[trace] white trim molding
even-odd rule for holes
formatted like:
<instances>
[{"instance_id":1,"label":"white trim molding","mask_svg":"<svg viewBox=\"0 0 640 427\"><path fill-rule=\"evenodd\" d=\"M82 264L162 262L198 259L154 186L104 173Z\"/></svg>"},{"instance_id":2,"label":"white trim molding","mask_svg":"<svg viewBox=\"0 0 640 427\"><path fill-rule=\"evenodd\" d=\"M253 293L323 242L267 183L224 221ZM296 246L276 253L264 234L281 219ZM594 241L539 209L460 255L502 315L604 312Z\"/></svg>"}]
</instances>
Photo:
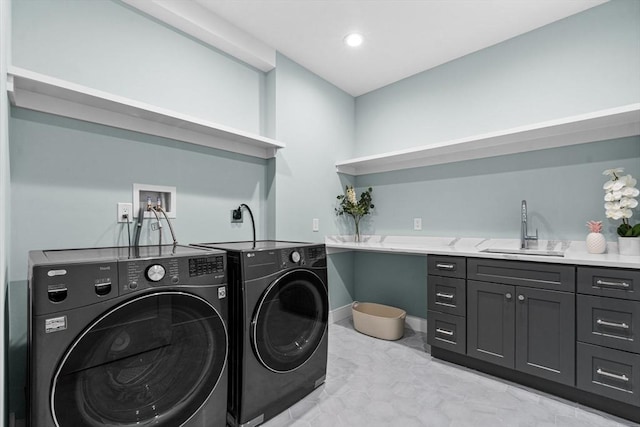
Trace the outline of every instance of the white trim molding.
<instances>
[{"instance_id":1,"label":"white trim molding","mask_svg":"<svg viewBox=\"0 0 640 427\"><path fill-rule=\"evenodd\" d=\"M243 30L217 15L196 1L174 0L120 0L123 2L173 27L262 71L267 72L275 68L276 60L276 50Z\"/></svg>"},{"instance_id":2,"label":"white trim molding","mask_svg":"<svg viewBox=\"0 0 640 427\"><path fill-rule=\"evenodd\" d=\"M275 157L277 149L286 147L284 143L259 135L247 132L171 110L77 84L17 67L9 67L7 78L7 91L12 104L18 107L142 133L265 159Z\"/></svg>"}]
</instances>

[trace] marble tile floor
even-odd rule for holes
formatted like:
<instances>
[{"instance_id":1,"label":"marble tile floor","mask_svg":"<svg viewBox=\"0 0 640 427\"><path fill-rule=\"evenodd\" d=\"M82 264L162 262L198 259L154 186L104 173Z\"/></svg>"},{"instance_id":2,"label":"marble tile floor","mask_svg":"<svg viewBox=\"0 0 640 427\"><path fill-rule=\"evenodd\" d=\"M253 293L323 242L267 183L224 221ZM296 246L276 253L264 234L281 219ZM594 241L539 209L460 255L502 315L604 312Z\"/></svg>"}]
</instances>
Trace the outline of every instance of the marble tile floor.
<instances>
[{"instance_id":1,"label":"marble tile floor","mask_svg":"<svg viewBox=\"0 0 640 427\"><path fill-rule=\"evenodd\" d=\"M329 359L326 383L286 411L265 423L264 427L310 427L314 426L347 427L403 427L422 426L445 427L496 427L500 426L519 427L597 427L640 426L629 421L541 392L433 358L429 353L425 334L406 328L403 339L393 342L381 340L357 333L350 318L331 325L329 329Z\"/></svg>"}]
</instances>

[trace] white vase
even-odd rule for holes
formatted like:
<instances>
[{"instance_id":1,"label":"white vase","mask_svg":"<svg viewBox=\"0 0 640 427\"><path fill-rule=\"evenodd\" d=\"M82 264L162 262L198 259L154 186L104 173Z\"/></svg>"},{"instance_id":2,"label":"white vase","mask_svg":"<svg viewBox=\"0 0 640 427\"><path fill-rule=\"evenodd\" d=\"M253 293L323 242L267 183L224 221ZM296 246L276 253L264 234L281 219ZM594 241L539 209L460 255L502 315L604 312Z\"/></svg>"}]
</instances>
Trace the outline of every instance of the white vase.
<instances>
[{"instance_id":1,"label":"white vase","mask_svg":"<svg viewBox=\"0 0 640 427\"><path fill-rule=\"evenodd\" d=\"M606 240L603 234L599 233L592 232L587 235L586 242L586 247L588 252L594 254L601 254L605 252L606 248Z\"/></svg>"},{"instance_id":2,"label":"white vase","mask_svg":"<svg viewBox=\"0 0 640 427\"><path fill-rule=\"evenodd\" d=\"M640 256L640 237L618 237L618 247L620 255L631 256Z\"/></svg>"}]
</instances>

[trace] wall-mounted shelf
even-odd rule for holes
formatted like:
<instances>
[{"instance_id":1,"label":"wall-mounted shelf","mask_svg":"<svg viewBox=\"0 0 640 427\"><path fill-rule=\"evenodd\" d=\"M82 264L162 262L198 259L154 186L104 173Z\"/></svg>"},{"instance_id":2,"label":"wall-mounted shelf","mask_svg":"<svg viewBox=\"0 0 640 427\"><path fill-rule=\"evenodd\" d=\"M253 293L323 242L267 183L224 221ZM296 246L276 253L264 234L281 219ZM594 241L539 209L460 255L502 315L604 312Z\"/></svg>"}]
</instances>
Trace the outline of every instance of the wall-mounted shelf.
<instances>
[{"instance_id":1,"label":"wall-mounted shelf","mask_svg":"<svg viewBox=\"0 0 640 427\"><path fill-rule=\"evenodd\" d=\"M391 171L475 159L525 152L632 136L640 134L640 103L559 119L516 128L458 139L402 150L341 161L336 163L337 172L353 175L359 175Z\"/></svg>"},{"instance_id":2,"label":"wall-mounted shelf","mask_svg":"<svg viewBox=\"0 0 640 427\"><path fill-rule=\"evenodd\" d=\"M261 158L274 158L277 149L284 148L285 144L269 138L235 129L215 123L83 86L16 67L10 67L7 74L7 89L12 104L18 107L138 132Z\"/></svg>"}]
</instances>

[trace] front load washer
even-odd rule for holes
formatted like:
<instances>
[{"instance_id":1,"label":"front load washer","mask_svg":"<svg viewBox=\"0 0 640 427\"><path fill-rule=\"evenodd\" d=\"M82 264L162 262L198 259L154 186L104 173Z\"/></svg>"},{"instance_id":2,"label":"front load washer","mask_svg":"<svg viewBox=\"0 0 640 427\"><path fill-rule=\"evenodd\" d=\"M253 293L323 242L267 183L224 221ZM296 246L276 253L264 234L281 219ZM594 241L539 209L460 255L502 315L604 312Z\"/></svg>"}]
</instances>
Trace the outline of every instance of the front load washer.
<instances>
[{"instance_id":1,"label":"front load washer","mask_svg":"<svg viewBox=\"0 0 640 427\"><path fill-rule=\"evenodd\" d=\"M327 365L327 326L329 306L328 299L326 252L323 244L273 241L249 242L207 243L198 245L227 251L230 301L230 382L228 408L228 423L233 426L256 426L285 410L324 382Z\"/></svg>"},{"instance_id":2,"label":"front load washer","mask_svg":"<svg viewBox=\"0 0 640 427\"><path fill-rule=\"evenodd\" d=\"M222 251L213 251L184 246L165 245L134 248L105 248L35 251L29 252L28 418L31 427L128 427L155 426L224 427L226 423L228 338L227 317L226 254Z\"/></svg>"}]
</instances>

